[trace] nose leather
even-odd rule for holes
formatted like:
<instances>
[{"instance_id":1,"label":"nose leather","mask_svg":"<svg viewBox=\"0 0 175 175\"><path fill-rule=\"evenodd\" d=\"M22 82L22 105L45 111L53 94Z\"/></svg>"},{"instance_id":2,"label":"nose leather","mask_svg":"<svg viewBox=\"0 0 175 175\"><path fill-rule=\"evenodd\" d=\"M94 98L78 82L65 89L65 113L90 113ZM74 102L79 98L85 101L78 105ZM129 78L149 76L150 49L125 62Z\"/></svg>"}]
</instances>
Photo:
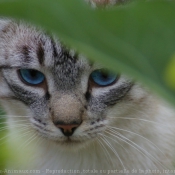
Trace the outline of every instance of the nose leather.
<instances>
[{"instance_id":1,"label":"nose leather","mask_svg":"<svg viewBox=\"0 0 175 175\"><path fill-rule=\"evenodd\" d=\"M57 127L61 129L62 131L63 129L63 133L72 133L74 129L75 130L79 125L57 125Z\"/></svg>"},{"instance_id":2,"label":"nose leather","mask_svg":"<svg viewBox=\"0 0 175 175\"><path fill-rule=\"evenodd\" d=\"M74 123L66 124L62 122L58 122L54 125L56 125L56 127L60 129L64 135L68 137L73 135L74 131L78 128L81 123L80 122L78 123Z\"/></svg>"}]
</instances>

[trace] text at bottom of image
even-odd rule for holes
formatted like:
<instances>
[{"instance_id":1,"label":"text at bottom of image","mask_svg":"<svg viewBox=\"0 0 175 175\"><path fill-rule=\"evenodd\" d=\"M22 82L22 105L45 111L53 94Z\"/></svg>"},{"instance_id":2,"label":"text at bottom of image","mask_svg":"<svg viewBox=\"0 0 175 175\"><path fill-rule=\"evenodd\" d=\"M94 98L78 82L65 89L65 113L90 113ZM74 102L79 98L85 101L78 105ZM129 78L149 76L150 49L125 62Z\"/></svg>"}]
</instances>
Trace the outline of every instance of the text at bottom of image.
<instances>
[{"instance_id":1,"label":"text at bottom of image","mask_svg":"<svg viewBox=\"0 0 175 175\"><path fill-rule=\"evenodd\" d=\"M57 175L66 174L167 174L172 173L170 174L175 174L175 170L157 170L144 169L146 170L140 169L126 170L99 170L93 169L75 170L72 169L68 170L63 169L57 170L48 169L44 170L20 170L4 169L5 170L0 170L0 174L19 174L44 174L42 173L49 174L59 174Z\"/></svg>"}]
</instances>

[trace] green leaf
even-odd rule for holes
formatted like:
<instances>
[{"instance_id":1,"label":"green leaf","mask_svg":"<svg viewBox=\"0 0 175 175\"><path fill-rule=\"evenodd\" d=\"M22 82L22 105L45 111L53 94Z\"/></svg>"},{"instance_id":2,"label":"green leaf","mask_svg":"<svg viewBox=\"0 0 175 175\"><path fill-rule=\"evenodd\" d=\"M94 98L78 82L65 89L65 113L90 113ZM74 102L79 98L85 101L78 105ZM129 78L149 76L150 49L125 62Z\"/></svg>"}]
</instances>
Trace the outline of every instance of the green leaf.
<instances>
[{"instance_id":1,"label":"green leaf","mask_svg":"<svg viewBox=\"0 0 175 175\"><path fill-rule=\"evenodd\" d=\"M164 78L166 83L170 88L175 89L175 76L174 78L175 72L175 53L172 58L170 60L167 66L166 67L165 74L165 78Z\"/></svg>"},{"instance_id":2,"label":"green leaf","mask_svg":"<svg viewBox=\"0 0 175 175\"><path fill-rule=\"evenodd\" d=\"M132 76L136 77L171 101L175 103L174 92L175 92L174 88L170 87L166 80L167 78L167 71L170 60L175 52L175 22L174 18L175 14L175 3L167 1L153 1L145 3L141 2L132 3L123 7L121 6L104 10L100 9L96 10L90 8L81 1L77 1L71 0L67 1L63 0L17 0L11 1L5 0L7 1L0 1L0 14L6 16L21 18L42 26L48 30L55 33L71 46L77 49L89 57L103 62L105 65L110 67L116 71L123 71ZM169 76L173 79L175 75L172 71Z\"/></svg>"},{"instance_id":3,"label":"green leaf","mask_svg":"<svg viewBox=\"0 0 175 175\"><path fill-rule=\"evenodd\" d=\"M0 170L3 170L5 167L5 163L7 159L8 159L10 154L9 153L9 149L7 147L6 142L7 142L6 138L6 134L7 134L5 129L4 128L5 126L4 121L5 123L5 118L1 116L3 116L5 114L3 110L0 108Z\"/></svg>"}]
</instances>

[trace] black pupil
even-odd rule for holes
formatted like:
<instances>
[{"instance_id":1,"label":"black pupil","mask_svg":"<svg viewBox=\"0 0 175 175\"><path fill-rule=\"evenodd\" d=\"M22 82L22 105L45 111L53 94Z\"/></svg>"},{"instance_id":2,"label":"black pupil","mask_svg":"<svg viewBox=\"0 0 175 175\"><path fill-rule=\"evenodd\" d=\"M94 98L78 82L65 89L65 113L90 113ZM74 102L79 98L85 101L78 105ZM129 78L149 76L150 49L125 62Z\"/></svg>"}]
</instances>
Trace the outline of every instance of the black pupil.
<instances>
[{"instance_id":1,"label":"black pupil","mask_svg":"<svg viewBox=\"0 0 175 175\"><path fill-rule=\"evenodd\" d=\"M110 73L106 70L102 70L101 72L100 70L100 75L103 80L104 78L104 80L109 78Z\"/></svg>"},{"instance_id":2,"label":"black pupil","mask_svg":"<svg viewBox=\"0 0 175 175\"><path fill-rule=\"evenodd\" d=\"M33 70L30 70L30 75L33 79L34 78L37 76L37 71Z\"/></svg>"},{"instance_id":3,"label":"black pupil","mask_svg":"<svg viewBox=\"0 0 175 175\"><path fill-rule=\"evenodd\" d=\"M101 75L103 79L108 79L109 76L107 72L102 72Z\"/></svg>"}]
</instances>

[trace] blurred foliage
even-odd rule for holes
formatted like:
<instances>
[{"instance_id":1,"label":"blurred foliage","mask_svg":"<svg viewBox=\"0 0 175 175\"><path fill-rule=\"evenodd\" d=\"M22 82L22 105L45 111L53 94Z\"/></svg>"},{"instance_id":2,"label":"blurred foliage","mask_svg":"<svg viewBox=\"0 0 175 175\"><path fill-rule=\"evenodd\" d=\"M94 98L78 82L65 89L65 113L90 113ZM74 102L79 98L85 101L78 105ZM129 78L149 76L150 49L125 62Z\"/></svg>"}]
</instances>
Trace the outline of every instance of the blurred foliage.
<instances>
[{"instance_id":1,"label":"blurred foliage","mask_svg":"<svg viewBox=\"0 0 175 175\"><path fill-rule=\"evenodd\" d=\"M141 81L174 104L175 104L175 50L175 2L164 0L152 0L148 2L141 1L136 1L123 6L119 6L106 9L93 9L89 7L81 0L27 0L0 0L0 15L21 19L23 19L37 25L41 26L47 30L53 32L67 44L74 48L88 57L102 62L104 65L109 67L115 71L123 72Z\"/></svg>"},{"instance_id":2,"label":"blurred foliage","mask_svg":"<svg viewBox=\"0 0 175 175\"><path fill-rule=\"evenodd\" d=\"M12 0L14 1L6 0L7 1L0 0L0 15L9 16L26 20L43 27L49 31L51 31L58 35L63 41L87 56L102 62L107 66L116 71L124 72L140 80L168 99L172 102L175 102L173 86L170 86L169 80L174 79L175 74L167 73L168 67L175 52L175 22L174 18L175 12L175 2L164 0L151 0L150 2L136 1L127 5L104 9L93 9L89 7L81 0L76 1L72 0L67 1L61 0Z\"/></svg>"},{"instance_id":3,"label":"blurred foliage","mask_svg":"<svg viewBox=\"0 0 175 175\"><path fill-rule=\"evenodd\" d=\"M3 143L6 143L6 139L3 139L6 135L7 134L5 129L4 131L5 123L4 125L5 119L4 117L1 117L5 115L4 111L0 108L0 170L3 170L5 167L5 161L8 157L8 152L6 144Z\"/></svg>"}]
</instances>

